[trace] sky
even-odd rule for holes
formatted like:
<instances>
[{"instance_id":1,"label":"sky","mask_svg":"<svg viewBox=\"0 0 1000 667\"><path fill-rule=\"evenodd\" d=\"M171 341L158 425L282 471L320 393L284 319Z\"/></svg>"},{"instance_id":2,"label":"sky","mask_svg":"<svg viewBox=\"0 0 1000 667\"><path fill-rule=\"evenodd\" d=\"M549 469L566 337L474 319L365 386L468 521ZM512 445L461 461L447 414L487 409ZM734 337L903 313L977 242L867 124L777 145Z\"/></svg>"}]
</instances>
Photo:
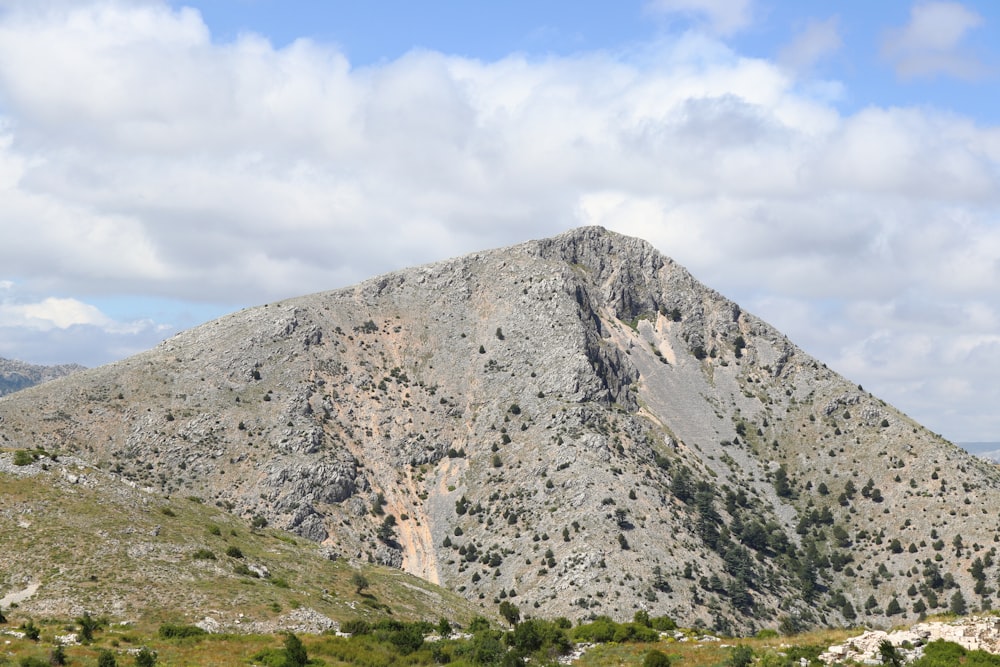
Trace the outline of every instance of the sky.
<instances>
[{"instance_id":1,"label":"sky","mask_svg":"<svg viewBox=\"0 0 1000 667\"><path fill-rule=\"evenodd\" d=\"M780 329L806 351L953 442L1000 441L1000 3L990 1L716 0L525 1L153 0L0 0L0 357L43 363L99 365L142 351L176 332L247 306L345 286L384 272L551 235L592 223L647 240L702 281Z\"/></svg>"}]
</instances>

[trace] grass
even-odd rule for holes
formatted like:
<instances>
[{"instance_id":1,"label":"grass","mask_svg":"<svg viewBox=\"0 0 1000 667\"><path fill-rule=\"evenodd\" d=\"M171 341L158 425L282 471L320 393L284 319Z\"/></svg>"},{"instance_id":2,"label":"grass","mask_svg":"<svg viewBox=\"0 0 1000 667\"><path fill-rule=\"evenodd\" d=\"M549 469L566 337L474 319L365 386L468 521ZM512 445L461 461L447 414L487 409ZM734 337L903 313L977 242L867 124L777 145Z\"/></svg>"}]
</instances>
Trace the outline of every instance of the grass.
<instances>
[{"instance_id":1,"label":"grass","mask_svg":"<svg viewBox=\"0 0 1000 667\"><path fill-rule=\"evenodd\" d=\"M481 611L460 597L400 571L324 558L315 543L269 528L252 531L246 521L217 507L180 498L167 498L133 489L90 468L71 472L86 475L86 483L69 484L56 469L23 478L0 473L3 503L17 520L0 520L0 567L7 571L15 563L17 575L42 584L37 594L16 609L4 611L15 624L33 614L33 609L44 608L49 615L72 618L81 605L94 615L109 615L113 620L136 619L157 625L164 622L193 623L209 616L229 626L242 616L244 622L274 623L290 611L304 606L337 621L355 617L378 618L390 613L403 621L446 616L462 623ZM359 569L371 583L366 593L378 601L379 607L366 606L349 579ZM238 575L233 568L240 564L266 568L270 577L258 578Z\"/></svg>"}]
</instances>

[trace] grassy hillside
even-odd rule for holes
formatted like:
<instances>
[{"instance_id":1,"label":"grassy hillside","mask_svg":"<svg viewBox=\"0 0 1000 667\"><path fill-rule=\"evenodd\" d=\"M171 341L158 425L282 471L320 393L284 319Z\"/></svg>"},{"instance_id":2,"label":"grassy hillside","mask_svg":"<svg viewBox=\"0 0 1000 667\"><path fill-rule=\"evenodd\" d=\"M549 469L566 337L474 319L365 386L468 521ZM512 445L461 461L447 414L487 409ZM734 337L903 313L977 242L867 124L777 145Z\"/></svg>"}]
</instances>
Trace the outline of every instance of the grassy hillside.
<instances>
[{"instance_id":1,"label":"grassy hillside","mask_svg":"<svg viewBox=\"0 0 1000 667\"><path fill-rule=\"evenodd\" d=\"M402 572L351 560L352 554L336 554L336 544L322 546L285 532L251 524L195 497L164 497L133 486L106 473L71 459L53 460L44 456L29 465L15 466L12 452L0 452L0 482L4 501L0 510L0 598L38 584L38 591L20 603L11 615L41 618L73 617L84 612L140 623L197 622L209 617L219 629L249 628L263 633L291 627L317 632L332 621L362 618L371 620L387 616L407 620L448 618L463 623L480 610L461 598ZM359 592L352 580L359 574L370 584Z\"/></svg>"}]
</instances>

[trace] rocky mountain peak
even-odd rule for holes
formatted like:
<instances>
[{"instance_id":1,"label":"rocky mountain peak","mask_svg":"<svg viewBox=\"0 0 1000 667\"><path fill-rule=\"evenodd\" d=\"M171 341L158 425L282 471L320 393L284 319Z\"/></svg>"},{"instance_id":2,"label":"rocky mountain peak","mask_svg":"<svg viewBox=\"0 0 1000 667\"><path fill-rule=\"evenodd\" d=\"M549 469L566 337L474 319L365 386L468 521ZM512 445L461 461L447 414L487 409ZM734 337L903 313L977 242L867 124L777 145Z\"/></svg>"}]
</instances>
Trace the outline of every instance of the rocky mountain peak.
<instances>
[{"instance_id":1,"label":"rocky mountain peak","mask_svg":"<svg viewBox=\"0 0 1000 667\"><path fill-rule=\"evenodd\" d=\"M386 274L351 287L247 309L182 333L147 353L0 399L1 446L72 453L129 482L162 494L196 496L247 519L261 517L355 559L395 565L486 605L516 596L520 608L544 615L631 617L637 608L729 632L767 626L850 623L865 613L871 622L892 622L900 607L933 609L958 589L974 606L988 607L997 570L995 546L998 477L994 466L972 458L805 354L779 332L707 287L646 242L590 226L554 237Z\"/></svg>"}]
</instances>

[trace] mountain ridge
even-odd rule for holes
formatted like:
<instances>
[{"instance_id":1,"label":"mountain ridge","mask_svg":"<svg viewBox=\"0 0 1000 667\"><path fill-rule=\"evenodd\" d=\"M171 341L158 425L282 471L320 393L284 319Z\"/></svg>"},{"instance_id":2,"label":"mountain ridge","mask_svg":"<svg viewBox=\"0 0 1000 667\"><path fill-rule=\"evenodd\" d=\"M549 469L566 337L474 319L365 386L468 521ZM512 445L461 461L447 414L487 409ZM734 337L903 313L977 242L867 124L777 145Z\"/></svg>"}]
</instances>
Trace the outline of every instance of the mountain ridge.
<instances>
[{"instance_id":1,"label":"mountain ridge","mask_svg":"<svg viewBox=\"0 0 1000 667\"><path fill-rule=\"evenodd\" d=\"M0 357L0 397L19 390L82 370L86 370L84 366L77 364L40 365Z\"/></svg>"},{"instance_id":2,"label":"mountain ridge","mask_svg":"<svg viewBox=\"0 0 1000 667\"><path fill-rule=\"evenodd\" d=\"M251 308L178 334L147 353L0 399L0 447L74 452L115 475L161 494L196 494L246 518L258 516L355 558L396 566L481 602L516 598L531 613L581 618L601 613L628 619L637 608L722 630L849 623L860 615L887 624L898 614L937 608L957 591L978 607L991 604L992 589L982 577L996 579L995 520L988 508L997 508L997 469L966 454L806 354L775 329L707 287L646 242L590 226L545 239L385 274L350 287ZM938 561L946 539L955 555Z\"/></svg>"}]
</instances>

